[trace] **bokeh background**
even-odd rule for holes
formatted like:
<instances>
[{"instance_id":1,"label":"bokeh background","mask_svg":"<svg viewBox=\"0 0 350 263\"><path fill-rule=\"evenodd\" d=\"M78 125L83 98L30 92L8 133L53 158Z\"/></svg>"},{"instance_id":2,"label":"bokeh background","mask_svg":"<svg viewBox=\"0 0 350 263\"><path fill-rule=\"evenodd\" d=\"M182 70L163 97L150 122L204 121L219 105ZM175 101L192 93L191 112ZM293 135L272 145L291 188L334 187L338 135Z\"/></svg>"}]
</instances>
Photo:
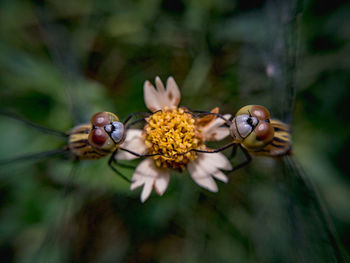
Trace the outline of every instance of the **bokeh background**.
<instances>
[{"instance_id":1,"label":"bokeh background","mask_svg":"<svg viewBox=\"0 0 350 263\"><path fill-rule=\"evenodd\" d=\"M174 76L182 92L182 104L194 109L209 110L217 106L225 113L235 113L242 105L261 104L269 108L274 116L292 125L294 156L276 160L257 156L249 166L231 174L229 184L218 183L220 191L214 194L199 188L186 173L173 173L168 190L161 198L153 194L145 204L139 202L140 190L129 192L129 185L111 171L104 160L82 162L75 166L70 159L57 157L0 165L0 258L4 262L347 262L346 252L350 244L350 171L348 163L350 153L349 98L350 5L347 1L207 0L130 0L24 1L2 0L0 4L0 108L47 127L66 131L78 123L86 122L96 111L113 111L122 119L132 112L145 111L142 87L145 80L152 80L158 75L165 81L169 75ZM58 148L65 144L64 140L43 134L19 122L0 115L0 159ZM122 169L123 173L131 178L132 170ZM237 163L243 158L240 154L232 162Z\"/></svg>"}]
</instances>

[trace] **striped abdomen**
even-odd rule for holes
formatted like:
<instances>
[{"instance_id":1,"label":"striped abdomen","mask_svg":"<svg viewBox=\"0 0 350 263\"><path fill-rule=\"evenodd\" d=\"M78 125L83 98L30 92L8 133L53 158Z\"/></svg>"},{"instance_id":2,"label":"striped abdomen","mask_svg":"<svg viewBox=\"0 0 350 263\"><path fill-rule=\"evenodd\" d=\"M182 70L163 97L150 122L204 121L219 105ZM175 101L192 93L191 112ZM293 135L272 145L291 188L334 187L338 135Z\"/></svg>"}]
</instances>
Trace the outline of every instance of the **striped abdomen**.
<instances>
[{"instance_id":1,"label":"striped abdomen","mask_svg":"<svg viewBox=\"0 0 350 263\"><path fill-rule=\"evenodd\" d=\"M288 125L282 122L277 120L271 119L270 122L274 130L274 136L271 142L269 143L261 149L253 152L254 154L270 156L277 156L290 155L291 153L291 137L290 130Z\"/></svg>"},{"instance_id":2,"label":"striped abdomen","mask_svg":"<svg viewBox=\"0 0 350 263\"><path fill-rule=\"evenodd\" d=\"M69 149L75 157L81 160L88 159L97 159L102 158L107 155L111 153L112 151L105 150L94 148L96 147L91 146L88 140L89 134L91 130L91 124L82 124L84 125L79 125L75 127L69 132L69 136L68 147Z\"/></svg>"}]
</instances>

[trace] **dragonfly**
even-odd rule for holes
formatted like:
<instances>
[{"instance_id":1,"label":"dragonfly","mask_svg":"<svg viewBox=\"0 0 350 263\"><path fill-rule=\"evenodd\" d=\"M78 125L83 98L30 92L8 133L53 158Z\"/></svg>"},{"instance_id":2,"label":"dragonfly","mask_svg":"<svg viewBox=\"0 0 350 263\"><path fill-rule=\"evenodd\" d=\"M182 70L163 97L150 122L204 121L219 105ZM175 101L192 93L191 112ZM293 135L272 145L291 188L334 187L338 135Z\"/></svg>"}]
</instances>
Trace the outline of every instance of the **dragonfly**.
<instances>
[{"instance_id":1,"label":"dragonfly","mask_svg":"<svg viewBox=\"0 0 350 263\"><path fill-rule=\"evenodd\" d=\"M46 245L61 234L63 242L53 244L53 249L48 249L44 262L58 255L68 257L55 262L84 261L102 261L110 255L121 261L129 256L132 261L142 261L148 256L156 261L162 256L171 256L172 250L167 247L184 247L189 261L200 260L204 252L213 261L227 254L232 257L225 260L229 262L234 256L248 262L252 259L263 262L295 262L299 260L307 262L335 262L339 251L336 238L322 205L307 179L307 175L292 155L273 158L262 157L239 170L231 171L229 184L222 187L217 195L211 195L193 190L187 180L171 193L163 198L141 207L129 197L114 189L113 177L108 177L108 182L92 191L90 182L73 180L78 186L64 199L75 197L72 220L64 220L59 212L54 213L56 231L46 230L47 237L42 243ZM252 70L266 70L269 79L258 84L263 86L262 90L250 90L243 82L239 100L226 102L225 112L231 113L238 112L241 105L256 104L266 105L274 117L292 127L292 110L295 99L296 44L288 41L296 41L295 21L300 12L289 5L292 1L268 1L264 9L268 22L258 19L259 24L268 26L261 31L270 36L269 41L235 40L240 34L229 34L233 39L224 38L224 43L238 43L242 48L243 56L254 64L248 71L237 73L243 78L255 80ZM102 108L109 108L110 98L101 90L86 83L76 85L76 76L81 77L74 55L85 60L84 49L73 52L65 47L74 34L65 35L54 23L66 22L65 18L52 19L49 13L41 13L36 17L40 22L40 27L29 27L30 32L40 29L45 37L45 52L49 52L65 81L65 85L58 87L47 81L37 82L46 76L51 80L58 77L47 74L49 66L30 78L34 84L26 86L21 82L23 75L19 74L14 79L26 88L13 90L19 99L26 89L38 90L42 97L53 98L59 102L51 108L52 100L48 99L47 110L37 103L29 105L32 111L39 110L37 114L43 116L48 127L58 127L67 130L87 121L82 116L91 116ZM57 181L39 184L35 191L24 191L40 179L39 171L49 174L57 171L57 160L49 158L26 167L16 174L12 170L21 160L1 168L1 175L6 173L6 179L13 180L10 186L1 188L11 192L22 191L26 202L38 203L48 215L53 202L45 206L46 189L57 187ZM101 171L108 172L105 162L102 169L94 170L96 160L73 164L69 178L86 177L90 179L104 177ZM33 242L39 235L35 227L22 226L17 228L30 230L12 232L11 244L28 247L28 235ZM21 103L6 102L6 97L11 91L5 87L0 93L1 105L20 107L31 99L35 99L37 95L29 93ZM12 130L14 137L30 136L29 141L16 138L22 150L30 147L31 142L42 139L29 131L16 133ZM205 68L206 59L198 59L192 74L197 78L213 73ZM78 23L76 19L69 19L73 30L86 26L87 18L82 14ZM8 67L18 67L21 61L14 53L8 52ZM107 47L97 40L95 54L97 62L99 57L98 51ZM156 57L149 64L148 57L142 57L144 69L158 61ZM36 67L35 63L24 66L20 72L24 74ZM88 38L91 31L87 29L76 36ZM216 244L224 244L230 248L220 255L218 251L225 249ZM138 28L124 24L120 31ZM2 149L2 157L8 156L11 149ZM60 211L70 211L66 201ZM6 222L10 227L16 217L12 216ZM63 118L69 115L74 121L73 125ZM91 18L95 24L101 22L94 14ZM7 121L2 123L3 132L10 125ZM98 100L102 98L99 107L89 102ZM169 49L178 48L183 44L179 41ZM158 23L152 31L157 33L157 28L167 23ZM47 225L34 218L34 225ZM84 13L96 6L80 8ZM217 34L216 30L206 35L203 39ZM53 145L51 141L42 141L41 145ZM57 188L61 191L67 186L65 182ZM108 63L99 72L109 71ZM111 53L111 59L118 59L118 54ZM2 137L7 146L8 142L9 135ZM22 255L28 256L28 250L20 250ZM230 27L226 24L220 28L227 31ZM29 180L33 173L39 174L33 180ZM108 30L120 32L110 25ZM261 91L266 91L267 96L262 98ZM78 168L85 169L83 173L78 174ZM228 58L237 57L233 51ZM256 66L256 61L263 61L262 65ZM29 187L22 184L27 179ZM207 249L215 245L215 251ZM40 262L34 256L32 262ZM213 43L222 45L222 40ZM57 174L64 176L65 170ZM65 133L63 140L69 139ZM212 53L215 49L204 51ZM10 195L7 200L15 199ZM231 162L237 162L235 156ZM45 249L39 249L44 255ZM119 108L118 115L123 115ZM239 69L246 68L240 64ZM71 163L64 160L64 164Z\"/></svg>"},{"instance_id":2,"label":"dragonfly","mask_svg":"<svg viewBox=\"0 0 350 263\"><path fill-rule=\"evenodd\" d=\"M235 157L238 146L245 156L246 160L235 166L227 172L232 172L249 164L252 159L251 154L270 157L280 157L292 154L292 148L290 126L278 120L270 118L270 112L264 106L258 105L247 105L238 110L235 117L228 120L221 114L212 112L200 111L194 110L199 115L213 115L224 120L226 125L230 132L231 138L231 142L216 149L203 150L197 149L189 150L201 153L215 153L220 152L232 147L231 159Z\"/></svg>"},{"instance_id":3,"label":"dragonfly","mask_svg":"<svg viewBox=\"0 0 350 263\"><path fill-rule=\"evenodd\" d=\"M133 113L128 116L124 122L121 122L117 116L110 112L100 112L93 115L88 124L81 124L74 127L68 132L62 132L38 125L13 114L6 112L0 110L0 115L20 121L42 132L61 137L66 138L67 142L63 148L42 152L20 156L8 159L0 160L0 165L5 165L15 162L52 156L52 155L65 154L72 155L75 160L90 160L103 158L109 154L108 166L122 178L130 183L131 181L114 166L118 164L117 162L116 155L119 150L125 151L140 158L161 155L161 153L151 154L140 154L125 148L121 147L121 145L125 140L127 130L134 124L151 115L152 114L144 112L140 113ZM139 116L144 116L142 118L129 124L134 116Z\"/></svg>"}]
</instances>

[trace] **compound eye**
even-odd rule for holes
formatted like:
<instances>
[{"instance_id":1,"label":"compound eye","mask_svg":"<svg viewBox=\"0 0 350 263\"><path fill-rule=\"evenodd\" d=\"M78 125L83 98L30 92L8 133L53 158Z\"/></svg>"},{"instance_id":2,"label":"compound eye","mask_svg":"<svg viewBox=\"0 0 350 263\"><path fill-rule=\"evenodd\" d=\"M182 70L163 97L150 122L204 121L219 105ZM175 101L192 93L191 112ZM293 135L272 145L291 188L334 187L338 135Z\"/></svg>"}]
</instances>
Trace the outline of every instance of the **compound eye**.
<instances>
[{"instance_id":1,"label":"compound eye","mask_svg":"<svg viewBox=\"0 0 350 263\"><path fill-rule=\"evenodd\" d=\"M90 121L94 127L95 126L102 127L107 124L110 123L110 115L106 112L100 112L95 114L94 114L90 120Z\"/></svg>"},{"instance_id":2,"label":"compound eye","mask_svg":"<svg viewBox=\"0 0 350 263\"><path fill-rule=\"evenodd\" d=\"M256 134L256 138L260 141L262 141L266 143L271 141L273 139L274 135L274 130L271 124L267 122L260 122L254 131Z\"/></svg>"},{"instance_id":3,"label":"compound eye","mask_svg":"<svg viewBox=\"0 0 350 263\"><path fill-rule=\"evenodd\" d=\"M259 119L260 120L266 120L270 118L270 112L263 106L257 105L255 105L251 107L250 111L251 115Z\"/></svg>"},{"instance_id":4,"label":"compound eye","mask_svg":"<svg viewBox=\"0 0 350 263\"><path fill-rule=\"evenodd\" d=\"M247 123L253 127L256 127L257 123L258 125L259 120L255 117L250 117L247 119Z\"/></svg>"},{"instance_id":5,"label":"compound eye","mask_svg":"<svg viewBox=\"0 0 350 263\"><path fill-rule=\"evenodd\" d=\"M95 114L91 117L90 122L91 122L93 126L102 127L113 122L119 121L119 118L114 114L110 112L100 112Z\"/></svg>"},{"instance_id":6,"label":"compound eye","mask_svg":"<svg viewBox=\"0 0 350 263\"><path fill-rule=\"evenodd\" d=\"M111 133L113 131L113 127L112 124L107 124L107 126L106 124L104 128L107 133Z\"/></svg>"},{"instance_id":7,"label":"compound eye","mask_svg":"<svg viewBox=\"0 0 350 263\"><path fill-rule=\"evenodd\" d=\"M111 126L107 125L105 128L106 131L109 132L106 130L111 130L110 135L112 139L116 144L120 142L124 137L124 127L123 123L119 122L112 122Z\"/></svg>"},{"instance_id":8,"label":"compound eye","mask_svg":"<svg viewBox=\"0 0 350 263\"><path fill-rule=\"evenodd\" d=\"M105 132L103 128L98 128L91 130L91 131L89 135L89 142L93 145L97 147L101 147L105 144L109 137L107 133Z\"/></svg>"},{"instance_id":9,"label":"compound eye","mask_svg":"<svg viewBox=\"0 0 350 263\"><path fill-rule=\"evenodd\" d=\"M241 114L243 115L240 115L235 118L237 130L242 139L246 138L252 131L253 129L252 125L249 124L248 121L250 118L250 116L245 114Z\"/></svg>"}]
</instances>

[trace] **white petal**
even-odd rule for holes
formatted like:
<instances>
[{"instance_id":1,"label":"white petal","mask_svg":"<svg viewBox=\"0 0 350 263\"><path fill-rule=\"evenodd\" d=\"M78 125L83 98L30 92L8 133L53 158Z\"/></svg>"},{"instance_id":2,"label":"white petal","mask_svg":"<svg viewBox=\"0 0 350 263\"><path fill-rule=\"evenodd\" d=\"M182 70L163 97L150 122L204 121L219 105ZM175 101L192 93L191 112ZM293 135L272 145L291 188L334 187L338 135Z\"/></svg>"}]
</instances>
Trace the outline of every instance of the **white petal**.
<instances>
[{"instance_id":1,"label":"white petal","mask_svg":"<svg viewBox=\"0 0 350 263\"><path fill-rule=\"evenodd\" d=\"M147 108L153 112L164 108L165 107L174 108L172 107L177 107L180 101L181 95L178 87L174 79L171 77L168 78L166 88L164 86L160 78L158 76L155 78L156 88L147 80L144 84L144 98Z\"/></svg>"},{"instance_id":2,"label":"white petal","mask_svg":"<svg viewBox=\"0 0 350 263\"><path fill-rule=\"evenodd\" d=\"M161 195L164 193L168 185L170 174L168 170L162 169L157 168L154 163L153 159L146 159L140 163L136 169L133 175L132 179L132 183L129 189L133 190L143 185L143 189L141 195L141 202L145 202L148 198L152 191L154 185L158 194Z\"/></svg>"},{"instance_id":3,"label":"white petal","mask_svg":"<svg viewBox=\"0 0 350 263\"><path fill-rule=\"evenodd\" d=\"M146 200L147 200L150 195L152 191L153 185L148 183L145 183L145 184L142 191L140 199L143 204Z\"/></svg>"},{"instance_id":4,"label":"white petal","mask_svg":"<svg viewBox=\"0 0 350 263\"><path fill-rule=\"evenodd\" d=\"M226 121L221 118L217 117L212 123L210 123L211 128L215 128L214 129L224 124L225 122ZM222 116L227 120L229 120L231 118L231 114L226 114Z\"/></svg>"},{"instance_id":5,"label":"white petal","mask_svg":"<svg viewBox=\"0 0 350 263\"><path fill-rule=\"evenodd\" d=\"M218 141L223 139L230 135L230 132L228 127L220 127L215 129L210 129L209 131L203 132L204 136L206 141Z\"/></svg>"},{"instance_id":6,"label":"white petal","mask_svg":"<svg viewBox=\"0 0 350 263\"><path fill-rule=\"evenodd\" d=\"M136 129L130 129L126 131L126 136L125 140L120 146L127 149L135 152L139 154L146 154L147 152L147 147L144 142L144 138L142 136L142 130ZM130 160L138 158L138 157L125 151L120 150L116 155L116 159L123 160Z\"/></svg>"},{"instance_id":7,"label":"white petal","mask_svg":"<svg viewBox=\"0 0 350 263\"><path fill-rule=\"evenodd\" d=\"M213 192L217 192L218 188L213 178L213 177L226 183L228 182L228 177L222 172L218 169L230 170L232 166L226 157L221 153L209 153L207 154L199 154L196 160L188 164L188 169L192 177L197 184Z\"/></svg>"},{"instance_id":8,"label":"white petal","mask_svg":"<svg viewBox=\"0 0 350 263\"><path fill-rule=\"evenodd\" d=\"M170 174L168 170L166 170L166 171L159 175L156 179L154 185L154 187L158 195L162 196L167 188L169 182L170 176Z\"/></svg>"},{"instance_id":9,"label":"white petal","mask_svg":"<svg viewBox=\"0 0 350 263\"><path fill-rule=\"evenodd\" d=\"M219 157L216 157L218 153L215 153L211 154L201 154L196 161L197 161L197 164L201 166L201 168L209 174L218 179L224 182L228 182L228 179L226 175L222 173L219 169L220 168L227 166L227 164L230 164L226 157L220 153ZM221 158L220 154L221 155L223 156ZM224 162L226 161L227 163Z\"/></svg>"},{"instance_id":10,"label":"white petal","mask_svg":"<svg viewBox=\"0 0 350 263\"><path fill-rule=\"evenodd\" d=\"M223 154L219 152L217 153L209 153L205 154L205 153L198 157L198 160L202 155L206 156L205 161L205 163L219 169L224 170L230 170L232 169L232 165L231 164L224 154Z\"/></svg>"},{"instance_id":11,"label":"white petal","mask_svg":"<svg viewBox=\"0 0 350 263\"><path fill-rule=\"evenodd\" d=\"M218 170L212 174L212 176L221 181L225 183L229 182L228 181L228 178L224 173L219 170Z\"/></svg>"},{"instance_id":12,"label":"white petal","mask_svg":"<svg viewBox=\"0 0 350 263\"><path fill-rule=\"evenodd\" d=\"M159 98L159 94L152 84L148 81L145 81L144 86L144 100L147 107L150 111L154 112L161 109L161 104L160 106L159 102L161 99Z\"/></svg>"},{"instance_id":13,"label":"white petal","mask_svg":"<svg viewBox=\"0 0 350 263\"><path fill-rule=\"evenodd\" d=\"M145 184L145 182L141 177L133 176L132 183L130 186L130 190L134 190L136 189L144 184Z\"/></svg>"},{"instance_id":14,"label":"white petal","mask_svg":"<svg viewBox=\"0 0 350 263\"><path fill-rule=\"evenodd\" d=\"M132 179L132 183L130 187L132 191L133 190L148 182L150 182L153 186L154 177L155 179L158 173L152 159L145 159L138 165L133 175Z\"/></svg>"},{"instance_id":15,"label":"white petal","mask_svg":"<svg viewBox=\"0 0 350 263\"><path fill-rule=\"evenodd\" d=\"M140 163L137 167L133 175L132 179L132 183L130 187L131 191L143 185L143 189L141 195L141 202L144 202L149 196L152 190L153 186L154 180L157 176L158 173L153 163L153 160L149 159L146 159Z\"/></svg>"},{"instance_id":16,"label":"white petal","mask_svg":"<svg viewBox=\"0 0 350 263\"><path fill-rule=\"evenodd\" d=\"M164 87L163 83L159 77L158 75L155 79L156 87L157 87L158 97L158 102L161 108L170 107L170 102L167 95L167 92Z\"/></svg>"},{"instance_id":17,"label":"white petal","mask_svg":"<svg viewBox=\"0 0 350 263\"><path fill-rule=\"evenodd\" d=\"M132 182L133 182L131 186L133 189L132 190L136 188L135 186L133 188L133 184L137 181L147 182L151 182L153 186L153 183L154 179L158 176L159 172L158 168L154 165L154 161L153 160L148 158L148 159L143 160L136 168L132 178Z\"/></svg>"},{"instance_id":18,"label":"white petal","mask_svg":"<svg viewBox=\"0 0 350 263\"><path fill-rule=\"evenodd\" d=\"M225 121L224 120L220 118L217 118L211 122L206 126L202 129L202 134L204 135L205 139L210 141L221 140L228 136L230 134L229 129L228 127L219 127L225 123ZM230 114L226 114L225 116L224 114L224 118L228 119L232 116Z\"/></svg>"},{"instance_id":19,"label":"white petal","mask_svg":"<svg viewBox=\"0 0 350 263\"><path fill-rule=\"evenodd\" d=\"M188 165L188 169L193 179L197 184L206 189L213 192L217 192L218 190L218 188L214 180L211 176L211 175L201 168L200 162L193 161L195 162L190 162Z\"/></svg>"},{"instance_id":20,"label":"white petal","mask_svg":"<svg viewBox=\"0 0 350 263\"><path fill-rule=\"evenodd\" d=\"M158 93L163 94L161 95L165 94L165 89L163 83L158 75L157 77L156 75L155 81Z\"/></svg>"},{"instance_id":21,"label":"white petal","mask_svg":"<svg viewBox=\"0 0 350 263\"><path fill-rule=\"evenodd\" d=\"M177 107L179 104L181 97L181 95L178 87L173 77L170 76L167 80L166 89L166 93L167 97L169 100L169 107Z\"/></svg>"}]
</instances>

